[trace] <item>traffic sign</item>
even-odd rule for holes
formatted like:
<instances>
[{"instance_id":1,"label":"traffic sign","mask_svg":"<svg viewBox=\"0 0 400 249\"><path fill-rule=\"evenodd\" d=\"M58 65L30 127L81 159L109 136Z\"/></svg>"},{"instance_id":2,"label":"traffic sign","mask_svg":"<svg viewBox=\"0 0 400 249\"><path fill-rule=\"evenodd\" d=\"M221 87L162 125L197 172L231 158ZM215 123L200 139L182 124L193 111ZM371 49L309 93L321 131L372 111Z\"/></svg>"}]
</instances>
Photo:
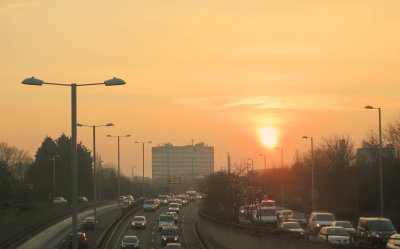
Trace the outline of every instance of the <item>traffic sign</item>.
<instances>
[{"instance_id":1,"label":"traffic sign","mask_svg":"<svg viewBox=\"0 0 400 249\"><path fill-rule=\"evenodd\" d=\"M168 178L168 182L171 184L180 184L181 182L181 178Z\"/></svg>"}]
</instances>

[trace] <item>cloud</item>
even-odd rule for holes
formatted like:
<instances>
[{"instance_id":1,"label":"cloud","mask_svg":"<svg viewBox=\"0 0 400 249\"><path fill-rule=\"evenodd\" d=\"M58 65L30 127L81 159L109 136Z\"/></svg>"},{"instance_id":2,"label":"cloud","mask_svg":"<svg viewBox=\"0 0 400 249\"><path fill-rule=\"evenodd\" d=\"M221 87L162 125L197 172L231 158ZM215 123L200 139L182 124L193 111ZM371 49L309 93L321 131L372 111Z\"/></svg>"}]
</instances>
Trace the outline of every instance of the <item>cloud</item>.
<instances>
[{"instance_id":1,"label":"cloud","mask_svg":"<svg viewBox=\"0 0 400 249\"><path fill-rule=\"evenodd\" d=\"M280 96L276 97L272 96L251 96L241 97L225 96L205 98L200 97L192 98L182 98L178 99L178 103L191 105L197 108L203 109L220 110L238 107L247 107L259 109L281 109L304 110L352 110L361 108L369 103L384 103L386 107L391 107L396 108L396 101L384 100L374 97L369 98L365 96L338 96L316 95L301 95L297 96Z\"/></svg>"},{"instance_id":2,"label":"cloud","mask_svg":"<svg viewBox=\"0 0 400 249\"><path fill-rule=\"evenodd\" d=\"M13 10L17 9L33 7L40 6L41 4L40 2L36 1L10 1L12 2L1 4L0 6L0 10L4 10L2 11L9 10Z\"/></svg>"}]
</instances>

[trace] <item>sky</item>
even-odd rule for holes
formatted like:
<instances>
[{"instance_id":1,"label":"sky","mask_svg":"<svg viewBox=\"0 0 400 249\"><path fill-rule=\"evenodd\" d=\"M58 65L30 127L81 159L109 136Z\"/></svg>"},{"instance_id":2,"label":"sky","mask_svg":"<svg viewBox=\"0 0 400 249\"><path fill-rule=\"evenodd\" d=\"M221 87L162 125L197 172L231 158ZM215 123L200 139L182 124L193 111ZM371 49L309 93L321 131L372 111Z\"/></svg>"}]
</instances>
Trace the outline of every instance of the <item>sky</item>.
<instances>
[{"instance_id":1,"label":"sky","mask_svg":"<svg viewBox=\"0 0 400 249\"><path fill-rule=\"evenodd\" d=\"M70 135L70 89L58 86L28 86L20 84L23 79L34 76L47 82L72 83L102 82L113 77L123 78L128 84L114 87L96 86L78 88L78 122L89 125L113 122L115 127L97 128L97 149L105 163L117 163L117 141L105 134L119 135L132 134L130 138L121 138L121 168L124 174L130 175L132 165L136 165L137 174L142 164L141 147L133 141L153 141L153 145L169 142L175 145L190 144L192 139L215 147L216 170L226 166L226 153L230 153L234 162L254 158L255 168L263 168L263 159L259 154L266 151L268 168L280 163L280 152L272 148L265 148L261 134L272 129L277 139L277 147L283 148L285 164L290 164L296 151L307 152L311 144L301 136L313 136L316 146L323 138L338 134L349 135L358 147L369 130L378 128L377 110L362 109L366 105L381 107L383 126L399 116L400 50L400 0L331 0L282 0L278 1L266 0L88 0L84 1L70 0L1 0L0 5L0 105L3 118L0 127L0 140L29 151L32 157L46 135L56 138L62 133ZM92 148L92 129L81 127L78 131L78 140ZM151 175L150 146L145 146L146 177Z\"/></svg>"}]
</instances>

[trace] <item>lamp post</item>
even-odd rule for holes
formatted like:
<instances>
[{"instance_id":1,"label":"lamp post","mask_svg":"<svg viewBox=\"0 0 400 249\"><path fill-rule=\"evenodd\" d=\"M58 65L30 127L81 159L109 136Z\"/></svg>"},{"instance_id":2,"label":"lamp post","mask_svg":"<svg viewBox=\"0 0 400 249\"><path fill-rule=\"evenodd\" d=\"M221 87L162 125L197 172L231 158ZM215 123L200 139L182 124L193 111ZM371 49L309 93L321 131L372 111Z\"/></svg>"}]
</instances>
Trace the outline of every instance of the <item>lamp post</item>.
<instances>
[{"instance_id":1,"label":"lamp post","mask_svg":"<svg viewBox=\"0 0 400 249\"><path fill-rule=\"evenodd\" d=\"M101 171L102 172L100 176L101 178L99 182L98 191L99 189L99 200L102 200L102 186L101 184L103 179L103 175L104 173L102 169L102 163L104 162L103 160L99 160L99 165L98 165ZM96 175L96 180L98 177L98 175Z\"/></svg>"},{"instance_id":2,"label":"lamp post","mask_svg":"<svg viewBox=\"0 0 400 249\"><path fill-rule=\"evenodd\" d=\"M144 178L145 174L145 167L144 150L144 145L145 143L149 143L149 144L153 142L151 141L135 141L135 143L141 143L142 145L142 164L143 168L142 183L142 197L145 198L145 176Z\"/></svg>"},{"instance_id":3,"label":"lamp post","mask_svg":"<svg viewBox=\"0 0 400 249\"><path fill-rule=\"evenodd\" d=\"M252 163L251 166L252 170L252 174L254 174L254 159L250 158L248 158L249 161L250 159Z\"/></svg>"},{"instance_id":4,"label":"lamp post","mask_svg":"<svg viewBox=\"0 0 400 249\"><path fill-rule=\"evenodd\" d=\"M283 207L284 205L284 186L283 182L284 174L283 167L284 169L283 164L283 148L281 147L276 147L278 148L274 148L280 150L281 154L281 203Z\"/></svg>"},{"instance_id":5,"label":"lamp post","mask_svg":"<svg viewBox=\"0 0 400 249\"><path fill-rule=\"evenodd\" d=\"M56 175L55 171L56 167L56 158L59 158L58 154L56 157L55 155L52 159L53 163L53 200L54 200L56 192Z\"/></svg>"},{"instance_id":6,"label":"lamp post","mask_svg":"<svg viewBox=\"0 0 400 249\"><path fill-rule=\"evenodd\" d=\"M78 222L77 218L78 214L78 188L77 155L77 94L77 86L89 86L98 85L113 86L126 84L124 80L114 77L113 79L107 80L101 83L97 83L79 84L74 83L70 84L58 83L49 83L42 80L32 77L26 79L22 81L22 84L29 85L41 86L45 84L50 85L64 86L71 87L71 152L71 174L72 182L71 186L72 210L72 249L78 249L78 239L77 235L78 229Z\"/></svg>"},{"instance_id":7,"label":"lamp post","mask_svg":"<svg viewBox=\"0 0 400 249\"><path fill-rule=\"evenodd\" d=\"M97 189L96 168L96 127L101 127L105 126L107 127L114 126L114 124L110 123L109 123L102 125L86 125L78 123L77 122L77 126L80 127L91 127L93 132L93 189L94 209L94 218L97 224ZM97 226L95 226L95 244L97 247Z\"/></svg>"},{"instance_id":8,"label":"lamp post","mask_svg":"<svg viewBox=\"0 0 400 249\"><path fill-rule=\"evenodd\" d=\"M383 200L383 180L382 154L383 145L382 142L382 136L381 117L381 108L379 107L375 107L368 105L363 108L368 109L377 109L378 111L379 132L379 147L378 151L379 155L379 168L380 188L380 216L383 217L383 211L384 207Z\"/></svg>"},{"instance_id":9,"label":"lamp post","mask_svg":"<svg viewBox=\"0 0 400 249\"><path fill-rule=\"evenodd\" d=\"M117 161L118 167L117 172L118 176L117 181L118 188L117 186L118 192L118 199L121 195L120 190L120 138L126 137L130 137L132 135L128 134L126 135L116 135L118 136L111 135L107 135L107 137L116 137L117 139L117 152L118 156ZM122 212L121 210L121 206L119 201L120 211L120 216Z\"/></svg>"},{"instance_id":10,"label":"lamp post","mask_svg":"<svg viewBox=\"0 0 400 249\"><path fill-rule=\"evenodd\" d=\"M311 191L312 207L312 211L315 212L316 210L316 201L315 197L314 180L314 154L313 141L313 137L307 136L303 136L302 138L306 139L310 139L311 141L311 167L312 165L311 174Z\"/></svg>"},{"instance_id":11,"label":"lamp post","mask_svg":"<svg viewBox=\"0 0 400 249\"><path fill-rule=\"evenodd\" d=\"M132 171L132 194L134 194L134 168L136 168L135 164L134 166L131 167Z\"/></svg>"}]
</instances>

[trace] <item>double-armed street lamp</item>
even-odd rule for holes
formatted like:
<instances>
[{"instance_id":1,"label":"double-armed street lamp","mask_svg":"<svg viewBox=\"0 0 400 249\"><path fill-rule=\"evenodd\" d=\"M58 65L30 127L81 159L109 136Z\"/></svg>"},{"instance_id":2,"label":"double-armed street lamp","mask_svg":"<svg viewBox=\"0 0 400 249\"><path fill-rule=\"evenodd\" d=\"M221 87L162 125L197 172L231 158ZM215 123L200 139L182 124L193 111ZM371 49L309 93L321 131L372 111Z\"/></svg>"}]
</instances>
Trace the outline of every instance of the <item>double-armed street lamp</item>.
<instances>
[{"instance_id":1,"label":"double-armed street lamp","mask_svg":"<svg viewBox=\"0 0 400 249\"><path fill-rule=\"evenodd\" d=\"M117 139L117 151L118 157L117 161L118 167L117 171L118 177L117 181L118 187L118 199L121 195L120 190L120 138L127 137L131 137L131 135L129 134L125 135L116 135L118 136L111 135L107 135L107 137L116 137ZM120 207L120 216L122 212Z\"/></svg>"},{"instance_id":2,"label":"double-armed street lamp","mask_svg":"<svg viewBox=\"0 0 400 249\"><path fill-rule=\"evenodd\" d=\"M96 127L107 127L114 126L114 124L113 123L109 123L102 125L86 125L78 123L77 124L78 127L91 127L93 132L93 189L94 209L94 218L97 224L97 185L96 156ZM95 226L95 244L97 247L97 226Z\"/></svg>"},{"instance_id":3,"label":"double-armed street lamp","mask_svg":"<svg viewBox=\"0 0 400 249\"><path fill-rule=\"evenodd\" d=\"M274 149L280 150L281 158L281 203L283 207L284 205L284 185L283 181L284 175L283 158L283 148L281 147L277 147Z\"/></svg>"},{"instance_id":4,"label":"double-armed street lamp","mask_svg":"<svg viewBox=\"0 0 400 249\"><path fill-rule=\"evenodd\" d=\"M379 146L378 150L379 156L379 167L380 187L380 216L383 217L383 175L382 170L383 172L382 165L382 151L383 147L382 140L382 135L381 116L381 108L379 107L374 107L370 105L368 105L363 108L368 109L374 109L378 110L378 114L379 132Z\"/></svg>"},{"instance_id":5,"label":"double-armed street lamp","mask_svg":"<svg viewBox=\"0 0 400 249\"><path fill-rule=\"evenodd\" d=\"M78 218L77 220L78 212L78 182L77 159L77 86L88 86L99 85L112 86L121 85L125 84L125 81L121 79L115 77L109 80L107 80L101 83L95 83L79 84L73 83L69 84L59 83L49 83L39 79L32 77L26 79L22 81L22 84L39 86L46 85L51 85L64 86L71 87L71 146L71 174L72 182L71 186L72 192L71 196L72 208L72 249L78 249L78 239L77 235L78 231Z\"/></svg>"},{"instance_id":6,"label":"double-armed street lamp","mask_svg":"<svg viewBox=\"0 0 400 249\"><path fill-rule=\"evenodd\" d=\"M311 191L312 207L312 211L315 212L316 210L316 201L314 185L314 152L313 141L313 137L309 136L303 136L302 138L306 139L310 139L311 143Z\"/></svg>"},{"instance_id":7,"label":"double-armed street lamp","mask_svg":"<svg viewBox=\"0 0 400 249\"><path fill-rule=\"evenodd\" d=\"M153 142L151 141L135 141L135 143L141 143L142 145L142 169L143 167L142 171L143 169L142 182L142 197L145 198L145 165L144 148L144 144L147 143L151 144Z\"/></svg>"}]
</instances>

